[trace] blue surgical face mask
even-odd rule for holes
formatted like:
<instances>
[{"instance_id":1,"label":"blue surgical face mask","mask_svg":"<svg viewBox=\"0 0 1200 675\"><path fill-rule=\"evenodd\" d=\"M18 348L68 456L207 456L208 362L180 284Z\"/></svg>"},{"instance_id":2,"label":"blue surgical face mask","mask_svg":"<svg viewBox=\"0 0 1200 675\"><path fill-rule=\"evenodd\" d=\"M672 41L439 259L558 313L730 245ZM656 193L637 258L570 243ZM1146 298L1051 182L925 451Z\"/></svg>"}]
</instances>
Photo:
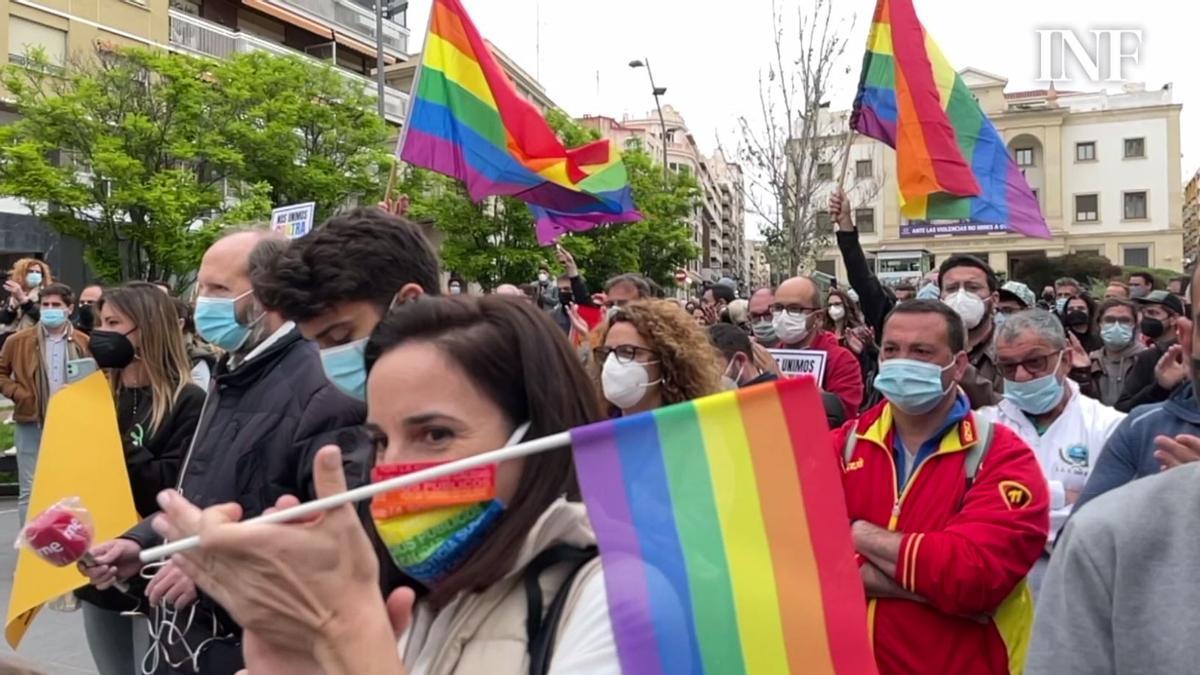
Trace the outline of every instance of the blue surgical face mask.
<instances>
[{"instance_id":1,"label":"blue surgical face mask","mask_svg":"<svg viewBox=\"0 0 1200 675\"><path fill-rule=\"evenodd\" d=\"M197 297L194 318L198 332L205 340L230 352L235 352L243 346L251 333L251 326L242 325L238 320L236 314L236 302L250 294L250 290L234 298ZM261 314L251 325L261 319Z\"/></svg>"},{"instance_id":2,"label":"blue surgical face mask","mask_svg":"<svg viewBox=\"0 0 1200 675\"><path fill-rule=\"evenodd\" d=\"M43 275L39 272L31 272L26 275L26 286L31 289L39 287L43 280Z\"/></svg>"},{"instance_id":3,"label":"blue surgical face mask","mask_svg":"<svg viewBox=\"0 0 1200 675\"><path fill-rule=\"evenodd\" d=\"M41 308L40 320L42 324L48 328L57 328L63 326L66 322L68 317L65 309L59 308Z\"/></svg>"},{"instance_id":4,"label":"blue surgical face mask","mask_svg":"<svg viewBox=\"0 0 1200 675\"><path fill-rule=\"evenodd\" d=\"M319 351L326 378L345 394L361 401L365 401L365 391L367 376L364 358L365 347L369 338L363 338L348 343Z\"/></svg>"},{"instance_id":5,"label":"blue surgical face mask","mask_svg":"<svg viewBox=\"0 0 1200 675\"><path fill-rule=\"evenodd\" d=\"M1005 378L1004 385L1004 398L1014 404L1025 413L1033 415L1041 415L1050 411L1062 400L1064 385L1055 372L1043 377L1024 382L1016 382Z\"/></svg>"},{"instance_id":6,"label":"blue surgical face mask","mask_svg":"<svg viewBox=\"0 0 1200 675\"><path fill-rule=\"evenodd\" d=\"M1055 305L1057 313L1061 315L1063 314L1069 298L1057 298Z\"/></svg>"},{"instance_id":7,"label":"blue surgical face mask","mask_svg":"<svg viewBox=\"0 0 1200 675\"><path fill-rule=\"evenodd\" d=\"M927 413L938 405L954 385L944 386L942 382L942 374L955 365L953 361L947 366L907 359L890 359L880 363L879 372L874 381L875 388L886 397L891 404L906 414L915 415Z\"/></svg>"},{"instance_id":8,"label":"blue surgical face mask","mask_svg":"<svg viewBox=\"0 0 1200 675\"><path fill-rule=\"evenodd\" d=\"M1133 326L1116 323L1102 324L1101 336L1105 346L1111 349L1123 349L1127 347L1132 343L1134 334Z\"/></svg>"},{"instance_id":9,"label":"blue surgical face mask","mask_svg":"<svg viewBox=\"0 0 1200 675\"><path fill-rule=\"evenodd\" d=\"M1007 314L1001 312L997 312L993 317L993 322L995 330L998 331L1004 324L1007 320L1008 316Z\"/></svg>"}]
</instances>

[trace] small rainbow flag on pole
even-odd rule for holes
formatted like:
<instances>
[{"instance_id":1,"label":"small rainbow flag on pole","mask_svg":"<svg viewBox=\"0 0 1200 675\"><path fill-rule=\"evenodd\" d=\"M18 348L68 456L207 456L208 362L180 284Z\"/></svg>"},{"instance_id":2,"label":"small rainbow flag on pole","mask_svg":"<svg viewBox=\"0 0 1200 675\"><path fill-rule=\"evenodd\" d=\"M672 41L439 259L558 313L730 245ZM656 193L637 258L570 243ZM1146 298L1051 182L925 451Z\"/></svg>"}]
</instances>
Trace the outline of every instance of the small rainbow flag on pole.
<instances>
[{"instance_id":1,"label":"small rainbow flag on pole","mask_svg":"<svg viewBox=\"0 0 1200 675\"><path fill-rule=\"evenodd\" d=\"M852 548L835 449L831 448L820 397L811 379L799 378L718 395L571 431L578 475L601 552L610 615L624 675L738 675L822 673L868 674L877 672L868 635L864 589Z\"/></svg>"},{"instance_id":2,"label":"small rainbow flag on pole","mask_svg":"<svg viewBox=\"0 0 1200 675\"><path fill-rule=\"evenodd\" d=\"M584 231L600 224L639 221L642 215L635 210L627 174L619 153L607 139L567 150L536 107L520 95L476 29L459 0L434 0L420 68L414 82L411 107L400 139L400 159L463 181L472 200L498 195L511 196L526 202L534 213L539 241L548 245L567 231Z\"/></svg>"},{"instance_id":3,"label":"small rainbow flag on pole","mask_svg":"<svg viewBox=\"0 0 1200 675\"><path fill-rule=\"evenodd\" d=\"M919 21L912 0L878 0L850 125L857 132L884 142L896 149L902 215L910 221L947 221L1005 225L1011 231L1034 237L1051 238L1037 199L1003 140L970 91Z\"/></svg>"}]
</instances>

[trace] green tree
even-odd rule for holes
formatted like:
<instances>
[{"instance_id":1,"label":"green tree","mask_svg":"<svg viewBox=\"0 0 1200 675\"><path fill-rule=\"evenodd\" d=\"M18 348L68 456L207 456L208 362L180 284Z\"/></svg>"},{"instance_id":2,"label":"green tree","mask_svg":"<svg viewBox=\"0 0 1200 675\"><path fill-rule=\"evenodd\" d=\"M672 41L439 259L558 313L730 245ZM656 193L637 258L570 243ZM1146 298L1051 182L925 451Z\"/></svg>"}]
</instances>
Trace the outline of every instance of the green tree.
<instances>
[{"instance_id":1,"label":"green tree","mask_svg":"<svg viewBox=\"0 0 1200 675\"><path fill-rule=\"evenodd\" d=\"M345 77L337 71L299 58L283 58L263 52L249 52L213 65L218 105L216 112L231 143L243 156L240 176L245 182L270 185L270 201L276 206L316 201L318 223L354 198L372 204L380 197L379 178L389 172L392 160L388 145L389 127L375 111L375 99L357 82Z\"/></svg>"},{"instance_id":2,"label":"green tree","mask_svg":"<svg viewBox=\"0 0 1200 675\"><path fill-rule=\"evenodd\" d=\"M380 119L364 112L372 107L361 90L326 67L296 59L248 53L223 63L147 49L131 49L74 60L60 73L35 56L33 67L9 65L0 76L22 119L0 128L0 194L19 198L56 231L83 241L87 261L102 279L111 282L139 279L189 281L204 250L226 224L265 219L272 206L315 200L324 214L353 196L376 199L387 153L381 146L387 132ZM290 78L292 93L280 91L281 78Z\"/></svg>"},{"instance_id":3,"label":"green tree","mask_svg":"<svg viewBox=\"0 0 1200 675\"><path fill-rule=\"evenodd\" d=\"M553 249L538 246L532 213L522 202L510 198L488 199L478 204L472 203L460 183L421 169L408 169L397 187L412 199L411 215L432 220L442 236L441 253L445 268L490 290L500 283L525 283L532 280L541 264L556 266ZM690 226L700 188L690 175L672 176L665 185L661 169L641 147L632 147L623 154L635 201L644 218L641 222L604 226L587 232L565 236L561 243L574 255L583 274L596 284L623 272L640 272L664 286L674 285L674 272L698 255L698 247L692 242ZM595 131L578 125L562 113L552 110L546 117L569 148L597 139Z\"/></svg>"}]
</instances>

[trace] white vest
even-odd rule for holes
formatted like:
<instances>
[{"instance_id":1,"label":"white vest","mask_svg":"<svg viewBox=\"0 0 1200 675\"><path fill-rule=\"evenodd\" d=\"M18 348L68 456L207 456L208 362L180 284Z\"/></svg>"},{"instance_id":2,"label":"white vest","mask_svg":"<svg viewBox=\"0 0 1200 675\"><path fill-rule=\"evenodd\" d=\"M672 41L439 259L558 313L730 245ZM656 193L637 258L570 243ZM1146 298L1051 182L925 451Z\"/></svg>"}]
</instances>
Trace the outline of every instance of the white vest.
<instances>
[{"instance_id":1,"label":"white vest","mask_svg":"<svg viewBox=\"0 0 1200 675\"><path fill-rule=\"evenodd\" d=\"M981 409L979 413L1012 429L1035 451L1048 482L1051 496L1051 521L1050 544L1069 516L1073 505L1080 494L1108 439L1119 423L1125 418L1125 414L1079 393L1078 385L1069 379L1065 383L1070 390L1070 400L1058 418L1040 436L1031 419L1008 399L1002 400L999 405Z\"/></svg>"}]
</instances>

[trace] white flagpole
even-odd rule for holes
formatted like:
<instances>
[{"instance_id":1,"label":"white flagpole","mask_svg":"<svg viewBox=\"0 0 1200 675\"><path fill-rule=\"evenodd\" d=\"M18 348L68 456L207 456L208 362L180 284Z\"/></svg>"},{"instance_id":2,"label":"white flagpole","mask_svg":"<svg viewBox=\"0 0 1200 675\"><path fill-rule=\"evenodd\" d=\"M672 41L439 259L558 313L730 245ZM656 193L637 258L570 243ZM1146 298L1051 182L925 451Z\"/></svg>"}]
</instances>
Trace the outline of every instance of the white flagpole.
<instances>
[{"instance_id":1,"label":"white flagpole","mask_svg":"<svg viewBox=\"0 0 1200 675\"><path fill-rule=\"evenodd\" d=\"M471 469L570 446L570 432L563 432L527 442L502 448L353 489L346 492L304 503L291 508L247 520L244 524L256 523L260 524L281 523L295 520L343 505L371 498L382 493L411 486ZM200 542L198 536L192 536L142 551L139 555L141 562L150 563L176 553L196 548Z\"/></svg>"}]
</instances>

